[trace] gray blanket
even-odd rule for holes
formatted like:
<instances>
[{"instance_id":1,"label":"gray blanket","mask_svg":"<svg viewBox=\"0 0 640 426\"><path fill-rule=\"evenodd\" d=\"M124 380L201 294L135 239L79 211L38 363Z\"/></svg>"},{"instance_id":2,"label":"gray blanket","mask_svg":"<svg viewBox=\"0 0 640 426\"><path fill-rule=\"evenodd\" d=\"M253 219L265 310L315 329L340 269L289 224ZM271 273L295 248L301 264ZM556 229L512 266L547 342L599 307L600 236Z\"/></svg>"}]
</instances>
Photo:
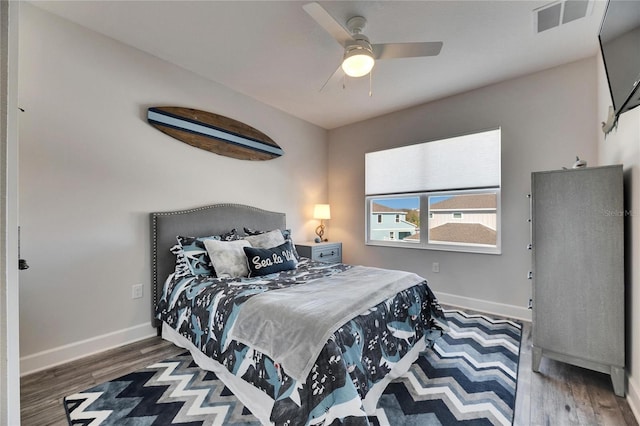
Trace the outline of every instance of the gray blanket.
<instances>
[{"instance_id":1,"label":"gray blanket","mask_svg":"<svg viewBox=\"0 0 640 426\"><path fill-rule=\"evenodd\" d=\"M399 292L426 280L410 272L355 266L344 272L288 288L271 291L254 296L243 304L230 333L231 338L258 350L280 364L287 374L300 382L304 382L327 340L340 326L378 304L394 296Z\"/></svg>"}]
</instances>

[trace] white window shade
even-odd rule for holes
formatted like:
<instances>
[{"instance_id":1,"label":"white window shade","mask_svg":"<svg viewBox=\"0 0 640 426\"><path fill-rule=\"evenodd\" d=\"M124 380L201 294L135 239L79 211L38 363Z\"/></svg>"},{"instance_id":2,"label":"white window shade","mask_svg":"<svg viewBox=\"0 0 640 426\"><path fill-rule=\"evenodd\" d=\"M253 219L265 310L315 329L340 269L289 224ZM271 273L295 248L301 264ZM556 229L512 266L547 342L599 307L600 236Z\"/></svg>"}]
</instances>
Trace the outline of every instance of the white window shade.
<instances>
[{"instance_id":1,"label":"white window shade","mask_svg":"<svg viewBox=\"0 0 640 426\"><path fill-rule=\"evenodd\" d=\"M429 191L495 187L499 187L501 182L500 172L501 136L500 128L479 133L369 153L365 155L365 189L367 195Z\"/></svg>"}]
</instances>

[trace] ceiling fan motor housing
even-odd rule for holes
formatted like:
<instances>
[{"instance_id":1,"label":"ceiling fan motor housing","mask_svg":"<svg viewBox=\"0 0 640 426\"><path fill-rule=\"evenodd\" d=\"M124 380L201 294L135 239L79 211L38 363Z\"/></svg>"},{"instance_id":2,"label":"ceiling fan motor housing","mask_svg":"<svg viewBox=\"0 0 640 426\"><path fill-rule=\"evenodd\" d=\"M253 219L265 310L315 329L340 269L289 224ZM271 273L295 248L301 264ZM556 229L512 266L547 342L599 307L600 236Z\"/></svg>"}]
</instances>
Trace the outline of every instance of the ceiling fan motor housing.
<instances>
[{"instance_id":1,"label":"ceiling fan motor housing","mask_svg":"<svg viewBox=\"0 0 640 426\"><path fill-rule=\"evenodd\" d=\"M349 19L346 24L347 25L347 29L353 34L360 34L363 30L367 22L365 18L361 16L354 16Z\"/></svg>"},{"instance_id":2,"label":"ceiling fan motor housing","mask_svg":"<svg viewBox=\"0 0 640 426\"><path fill-rule=\"evenodd\" d=\"M373 50L369 38L362 34L355 34L353 41L347 43L345 47L345 59L347 54L353 51L366 51L373 55Z\"/></svg>"}]
</instances>

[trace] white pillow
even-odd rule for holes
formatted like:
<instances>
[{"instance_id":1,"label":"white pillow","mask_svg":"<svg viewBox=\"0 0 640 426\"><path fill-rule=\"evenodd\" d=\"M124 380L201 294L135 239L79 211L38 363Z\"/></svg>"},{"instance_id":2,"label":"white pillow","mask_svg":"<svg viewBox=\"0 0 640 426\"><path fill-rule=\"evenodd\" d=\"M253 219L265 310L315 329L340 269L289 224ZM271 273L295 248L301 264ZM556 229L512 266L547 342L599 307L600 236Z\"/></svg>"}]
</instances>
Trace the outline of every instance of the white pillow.
<instances>
[{"instance_id":1,"label":"white pillow","mask_svg":"<svg viewBox=\"0 0 640 426\"><path fill-rule=\"evenodd\" d=\"M271 248L276 247L282 245L285 241L284 237L281 230L278 229L256 235L246 236L243 239L249 242L252 247L257 248Z\"/></svg>"},{"instance_id":2,"label":"white pillow","mask_svg":"<svg viewBox=\"0 0 640 426\"><path fill-rule=\"evenodd\" d=\"M242 247L251 247L250 242L245 240L227 241L220 241L205 239L204 243L214 268L218 277L225 278L248 277L249 271L246 262L246 256Z\"/></svg>"}]
</instances>

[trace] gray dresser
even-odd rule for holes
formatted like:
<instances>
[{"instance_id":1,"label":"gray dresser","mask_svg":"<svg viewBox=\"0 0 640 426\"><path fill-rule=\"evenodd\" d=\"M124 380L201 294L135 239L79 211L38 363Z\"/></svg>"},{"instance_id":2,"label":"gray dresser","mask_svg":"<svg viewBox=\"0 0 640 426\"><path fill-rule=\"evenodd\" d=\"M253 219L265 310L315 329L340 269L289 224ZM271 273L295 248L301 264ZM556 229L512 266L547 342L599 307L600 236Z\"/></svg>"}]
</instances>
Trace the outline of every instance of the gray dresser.
<instances>
[{"instance_id":1,"label":"gray dresser","mask_svg":"<svg viewBox=\"0 0 640 426\"><path fill-rule=\"evenodd\" d=\"M619 396L625 396L624 265L624 230L623 175L622 166L611 166L532 173L531 216L531 246L533 261L533 269L529 276L533 279L532 370L538 372L542 356L611 375L614 391Z\"/></svg>"}]
</instances>

